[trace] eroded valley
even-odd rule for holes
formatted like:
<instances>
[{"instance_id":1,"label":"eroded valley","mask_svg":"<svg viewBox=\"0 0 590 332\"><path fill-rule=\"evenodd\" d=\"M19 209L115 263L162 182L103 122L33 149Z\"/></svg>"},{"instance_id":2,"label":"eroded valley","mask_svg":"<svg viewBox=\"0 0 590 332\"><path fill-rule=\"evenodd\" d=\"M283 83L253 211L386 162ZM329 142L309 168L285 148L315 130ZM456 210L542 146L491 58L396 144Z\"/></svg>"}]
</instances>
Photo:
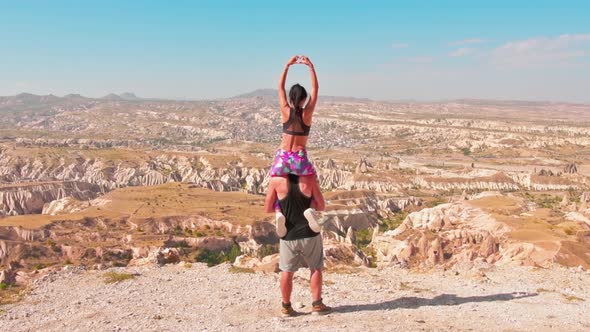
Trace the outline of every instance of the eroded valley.
<instances>
[{"instance_id":1,"label":"eroded valley","mask_svg":"<svg viewBox=\"0 0 590 332\"><path fill-rule=\"evenodd\" d=\"M242 269L276 271L277 238L271 218L261 210L268 179L268 171L281 136L276 97L265 90L238 97L207 101L127 100L120 98L94 99L73 95L62 97L25 94L0 98L0 239L1 281L8 285L25 285L36 276L69 263L94 268L202 261L214 265L227 260ZM328 203L323 234L328 265L332 269L355 266L421 269L461 267L466 269L500 265L527 265L548 268L555 264L585 269L590 268L590 166L590 106L579 104L467 100L432 103L396 103L333 97L319 100L308 148Z\"/></svg>"}]
</instances>

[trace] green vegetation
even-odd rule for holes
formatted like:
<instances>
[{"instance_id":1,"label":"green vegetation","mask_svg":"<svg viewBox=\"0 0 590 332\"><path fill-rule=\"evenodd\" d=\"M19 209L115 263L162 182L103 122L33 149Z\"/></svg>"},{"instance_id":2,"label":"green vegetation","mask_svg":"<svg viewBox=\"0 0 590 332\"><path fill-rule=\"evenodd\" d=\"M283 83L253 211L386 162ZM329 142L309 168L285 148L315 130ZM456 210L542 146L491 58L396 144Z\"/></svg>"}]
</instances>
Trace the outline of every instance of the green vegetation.
<instances>
[{"instance_id":1,"label":"green vegetation","mask_svg":"<svg viewBox=\"0 0 590 332\"><path fill-rule=\"evenodd\" d=\"M36 263L33 267L34 270L40 270L46 267L46 265L41 263Z\"/></svg>"},{"instance_id":2,"label":"green vegetation","mask_svg":"<svg viewBox=\"0 0 590 332\"><path fill-rule=\"evenodd\" d=\"M245 268L233 266L232 265L229 269L229 272L232 273L255 273L255 271L253 269L249 268Z\"/></svg>"},{"instance_id":3,"label":"green vegetation","mask_svg":"<svg viewBox=\"0 0 590 332\"><path fill-rule=\"evenodd\" d=\"M202 237L206 236L206 234L198 230L194 230L193 232L193 236L196 237Z\"/></svg>"},{"instance_id":4,"label":"green vegetation","mask_svg":"<svg viewBox=\"0 0 590 332\"><path fill-rule=\"evenodd\" d=\"M360 249L367 247L370 243L372 239L373 229L371 228L364 228L366 229L361 229L355 232L355 242L354 244Z\"/></svg>"},{"instance_id":5,"label":"green vegetation","mask_svg":"<svg viewBox=\"0 0 590 332\"><path fill-rule=\"evenodd\" d=\"M152 139L150 143L153 145L160 145L158 146L165 145L169 145L173 143L173 141L167 138L162 137L160 138Z\"/></svg>"},{"instance_id":6,"label":"green vegetation","mask_svg":"<svg viewBox=\"0 0 590 332\"><path fill-rule=\"evenodd\" d=\"M585 299L578 297L574 295L570 295L562 293L559 294L567 301L572 302L578 301L576 302L583 302L586 300ZM551 290L543 288L539 288L535 291L538 293L560 293L555 290Z\"/></svg>"},{"instance_id":7,"label":"green vegetation","mask_svg":"<svg viewBox=\"0 0 590 332\"><path fill-rule=\"evenodd\" d=\"M366 229L361 229L355 232L355 240L354 244L369 258L369 267L376 268L376 253L374 248L369 246L372 240L373 228L364 228Z\"/></svg>"},{"instance_id":8,"label":"green vegetation","mask_svg":"<svg viewBox=\"0 0 590 332\"><path fill-rule=\"evenodd\" d=\"M276 245L272 245L266 244L262 246L259 251L259 256L260 258L277 253L278 253L278 249Z\"/></svg>"},{"instance_id":9,"label":"green vegetation","mask_svg":"<svg viewBox=\"0 0 590 332\"><path fill-rule=\"evenodd\" d=\"M541 208L556 209L562 201L562 197L555 195L546 194L544 193L539 195L535 195L528 193L530 192L525 192L524 197L533 202Z\"/></svg>"},{"instance_id":10,"label":"green vegetation","mask_svg":"<svg viewBox=\"0 0 590 332\"><path fill-rule=\"evenodd\" d=\"M187 248L191 246L184 240L180 240L182 241L171 241L165 245L169 246L167 247L178 248Z\"/></svg>"},{"instance_id":11,"label":"green vegetation","mask_svg":"<svg viewBox=\"0 0 590 332\"><path fill-rule=\"evenodd\" d=\"M51 247L52 250L57 253L61 253L61 247L58 246L55 242L50 239L48 239L46 243L47 245L47 246Z\"/></svg>"},{"instance_id":12,"label":"green vegetation","mask_svg":"<svg viewBox=\"0 0 590 332\"><path fill-rule=\"evenodd\" d=\"M20 287L15 284L10 283L0 282L0 306L8 304L15 303L23 299L25 295L25 289ZM6 312L0 308L0 316Z\"/></svg>"},{"instance_id":13,"label":"green vegetation","mask_svg":"<svg viewBox=\"0 0 590 332\"><path fill-rule=\"evenodd\" d=\"M375 268L377 267L376 262L376 252L374 248L368 246L361 249L361 250L369 259L369 267L371 268Z\"/></svg>"},{"instance_id":14,"label":"green vegetation","mask_svg":"<svg viewBox=\"0 0 590 332\"><path fill-rule=\"evenodd\" d=\"M462 151L465 156L467 156L471 155L472 152L470 148L466 147L467 148L463 148Z\"/></svg>"},{"instance_id":15,"label":"green vegetation","mask_svg":"<svg viewBox=\"0 0 590 332\"><path fill-rule=\"evenodd\" d=\"M570 188L569 190L568 188L568 194L570 202L580 203L581 197L581 196L580 192Z\"/></svg>"},{"instance_id":16,"label":"green vegetation","mask_svg":"<svg viewBox=\"0 0 590 332\"><path fill-rule=\"evenodd\" d=\"M403 212L396 213L393 218L389 219L381 219L380 222L379 231L382 232L395 229L395 228L399 227L408 214L407 212L401 211Z\"/></svg>"},{"instance_id":17,"label":"green vegetation","mask_svg":"<svg viewBox=\"0 0 590 332\"><path fill-rule=\"evenodd\" d=\"M183 235L183 230L181 226L177 225L178 226L175 226L174 230L175 234L180 236Z\"/></svg>"},{"instance_id":18,"label":"green vegetation","mask_svg":"<svg viewBox=\"0 0 590 332\"><path fill-rule=\"evenodd\" d=\"M226 262L234 262L236 258L241 255L241 251L238 245L234 244L231 249L227 253L224 251L217 252L206 249L202 249L198 251L194 261L199 262L207 263L208 267L214 266Z\"/></svg>"},{"instance_id":19,"label":"green vegetation","mask_svg":"<svg viewBox=\"0 0 590 332\"><path fill-rule=\"evenodd\" d=\"M585 299L572 295L568 295L562 294L562 295L566 300L571 302L575 301L584 302L585 300Z\"/></svg>"},{"instance_id":20,"label":"green vegetation","mask_svg":"<svg viewBox=\"0 0 590 332\"><path fill-rule=\"evenodd\" d=\"M124 273L110 272L108 272L104 274L104 279L105 283L109 284L111 283L115 283L131 279L132 279L136 276L134 274Z\"/></svg>"},{"instance_id":21,"label":"green vegetation","mask_svg":"<svg viewBox=\"0 0 590 332\"><path fill-rule=\"evenodd\" d=\"M431 208L436 206L439 205L447 203L442 197L436 197L435 199L426 203L426 206Z\"/></svg>"}]
</instances>

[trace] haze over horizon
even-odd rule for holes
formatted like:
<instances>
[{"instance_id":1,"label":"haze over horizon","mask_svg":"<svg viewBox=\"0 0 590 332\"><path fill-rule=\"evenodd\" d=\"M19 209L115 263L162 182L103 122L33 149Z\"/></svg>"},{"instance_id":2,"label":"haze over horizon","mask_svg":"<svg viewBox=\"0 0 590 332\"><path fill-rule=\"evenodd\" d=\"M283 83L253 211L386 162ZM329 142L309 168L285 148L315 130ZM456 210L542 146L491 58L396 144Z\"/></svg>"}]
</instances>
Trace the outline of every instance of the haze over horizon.
<instances>
[{"instance_id":1,"label":"haze over horizon","mask_svg":"<svg viewBox=\"0 0 590 332\"><path fill-rule=\"evenodd\" d=\"M370 1L361 6L352 1L341 1L338 6L302 1L292 4L261 1L246 3L223 1L180 2L176 4L108 1L86 4L63 0L51 2L19 2L2 4L0 12L0 37L4 41L0 56L0 95L15 95L22 92L62 95L74 93L97 98L116 92L131 91L141 97L175 99L212 99L234 96L261 88L275 88L281 69L292 54L307 54L315 63L319 78L321 95L367 98L378 100L444 100L470 98L477 99L590 102L587 88L590 84L590 23L587 18L590 4L583 1L539 1L532 3L501 1L486 4L460 1L433 2ZM309 86L307 69L296 65L290 73L288 84L298 82Z\"/></svg>"},{"instance_id":2,"label":"haze over horizon","mask_svg":"<svg viewBox=\"0 0 590 332\"><path fill-rule=\"evenodd\" d=\"M36 94L25 91L12 95L0 96L0 98L5 98L16 97L24 95L29 95L41 97L50 96L61 98L65 98L70 96L100 100L101 99L110 100L133 101L184 101L188 102L211 101L236 98L247 98L257 96L268 98L277 99L278 90L270 88L261 88L231 96L214 98L195 98L173 97L144 97L128 91L116 93L112 92L103 96L88 96L73 92L61 95L50 94ZM513 99L495 99L473 98L435 99L431 100L399 99L380 100L365 97L345 96L335 96L320 94L320 101L325 101L325 98L329 98L331 102L335 100L344 101L357 100L361 101L378 102L407 103L428 104L433 103L464 102L469 103L469 101L475 102L504 103L535 103L585 105L590 105L590 102L574 102L559 100L535 100Z\"/></svg>"}]
</instances>

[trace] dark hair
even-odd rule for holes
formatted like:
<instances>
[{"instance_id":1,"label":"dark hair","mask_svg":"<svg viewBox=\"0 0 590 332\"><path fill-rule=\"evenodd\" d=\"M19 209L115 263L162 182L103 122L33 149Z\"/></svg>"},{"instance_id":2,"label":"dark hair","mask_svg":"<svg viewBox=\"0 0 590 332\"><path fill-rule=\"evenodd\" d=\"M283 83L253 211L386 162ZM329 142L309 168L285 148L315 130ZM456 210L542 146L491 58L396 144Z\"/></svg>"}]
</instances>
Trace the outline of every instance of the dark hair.
<instances>
[{"instance_id":1,"label":"dark hair","mask_svg":"<svg viewBox=\"0 0 590 332\"><path fill-rule=\"evenodd\" d=\"M304 87L299 84L296 84L291 87L289 94L289 100L296 111L301 112L302 110L300 106L301 101L305 100L307 97L307 93Z\"/></svg>"}]
</instances>

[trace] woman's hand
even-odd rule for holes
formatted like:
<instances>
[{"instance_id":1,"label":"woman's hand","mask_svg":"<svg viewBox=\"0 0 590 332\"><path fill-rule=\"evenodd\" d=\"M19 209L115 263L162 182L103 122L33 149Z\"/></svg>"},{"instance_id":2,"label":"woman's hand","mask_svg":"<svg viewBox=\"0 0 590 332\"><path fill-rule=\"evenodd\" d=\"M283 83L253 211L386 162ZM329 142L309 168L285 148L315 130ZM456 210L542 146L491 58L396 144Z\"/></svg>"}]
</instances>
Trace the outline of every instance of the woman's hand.
<instances>
[{"instance_id":1,"label":"woman's hand","mask_svg":"<svg viewBox=\"0 0 590 332\"><path fill-rule=\"evenodd\" d=\"M287 63L287 66L293 65L293 64L297 63L298 56L293 56L292 59L291 57Z\"/></svg>"},{"instance_id":2,"label":"woman's hand","mask_svg":"<svg viewBox=\"0 0 590 332\"><path fill-rule=\"evenodd\" d=\"M308 67L313 68L313 64L307 56L302 56L303 61L302 63L308 66Z\"/></svg>"}]
</instances>

